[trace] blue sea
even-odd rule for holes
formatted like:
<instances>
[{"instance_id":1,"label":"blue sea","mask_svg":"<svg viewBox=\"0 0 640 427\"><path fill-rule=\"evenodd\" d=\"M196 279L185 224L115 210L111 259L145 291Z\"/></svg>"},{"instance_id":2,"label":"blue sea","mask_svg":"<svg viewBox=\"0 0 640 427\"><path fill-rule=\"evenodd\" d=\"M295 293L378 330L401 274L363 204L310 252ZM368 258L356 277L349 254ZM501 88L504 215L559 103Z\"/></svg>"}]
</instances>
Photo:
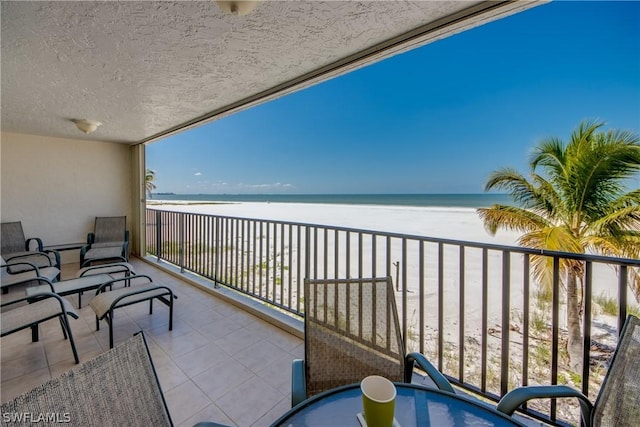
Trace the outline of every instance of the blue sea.
<instances>
[{"instance_id":1,"label":"blue sea","mask_svg":"<svg viewBox=\"0 0 640 427\"><path fill-rule=\"evenodd\" d=\"M509 195L502 194L481 193L483 194L252 194L238 194L234 195L228 194L154 194L151 200L170 200L211 202L215 201L226 202L258 202L281 203L306 203L329 204L366 205L402 206L435 207L462 207L471 208L488 207L494 204L514 204Z\"/></svg>"}]
</instances>

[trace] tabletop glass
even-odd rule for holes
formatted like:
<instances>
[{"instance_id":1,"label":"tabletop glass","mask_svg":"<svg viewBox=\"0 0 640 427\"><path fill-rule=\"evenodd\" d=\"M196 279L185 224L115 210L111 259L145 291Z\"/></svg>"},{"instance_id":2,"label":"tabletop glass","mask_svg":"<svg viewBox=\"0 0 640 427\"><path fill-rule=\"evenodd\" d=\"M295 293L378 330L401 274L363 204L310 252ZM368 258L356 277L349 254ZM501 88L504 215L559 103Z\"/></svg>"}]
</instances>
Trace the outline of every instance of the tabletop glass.
<instances>
[{"instance_id":1,"label":"tabletop glass","mask_svg":"<svg viewBox=\"0 0 640 427\"><path fill-rule=\"evenodd\" d=\"M399 427L430 426L446 427L471 426L487 427L512 426L524 426L521 423L479 402L438 390L411 384L396 383L397 394L396 401L395 418ZM360 427L357 417L358 413L363 411L361 394L359 383L327 391L303 402L288 412L272 425L285 427L292 426L301 426L316 427L329 426Z\"/></svg>"}]
</instances>

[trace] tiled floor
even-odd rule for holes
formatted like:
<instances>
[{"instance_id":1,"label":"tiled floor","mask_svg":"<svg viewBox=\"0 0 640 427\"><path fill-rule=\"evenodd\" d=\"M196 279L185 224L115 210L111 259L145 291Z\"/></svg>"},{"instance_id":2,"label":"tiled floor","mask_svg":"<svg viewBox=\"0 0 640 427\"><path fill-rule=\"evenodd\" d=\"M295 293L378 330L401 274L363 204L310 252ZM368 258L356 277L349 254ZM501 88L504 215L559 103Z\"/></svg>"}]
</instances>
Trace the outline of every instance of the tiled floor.
<instances>
[{"instance_id":1,"label":"tiled floor","mask_svg":"<svg viewBox=\"0 0 640 427\"><path fill-rule=\"evenodd\" d=\"M157 282L169 285L179 297L175 302L173 331L168 331L168 309L163 304L155 303L153 316L148 314L148 305L144 303L123 308L116 314L114 334L116 345L141 329L145 332L172 418L176 426L189 426L204 420L240 426L266 426L290 408L291 361L303 357L304 347L302 340L232 305L202 291L140 260L132 260L138 274L148 274ZM32 343L29 329L4 337L0 341L1 377L0 398L4 402L75 366L70 346L63 338L59 322L54 319L40 325L40 342ZM108 349L108 327L103 321L100 331L96 332L94 314L88 304L88 295L83 298L83 306L78 320L70 319L81 363ZM78 265L64 265L62 279L74 277ZM21 296L22 289L12 289L8 296ZM70 299L77 308L77 297L73 296Z\"/></svg>"}]
</instances>

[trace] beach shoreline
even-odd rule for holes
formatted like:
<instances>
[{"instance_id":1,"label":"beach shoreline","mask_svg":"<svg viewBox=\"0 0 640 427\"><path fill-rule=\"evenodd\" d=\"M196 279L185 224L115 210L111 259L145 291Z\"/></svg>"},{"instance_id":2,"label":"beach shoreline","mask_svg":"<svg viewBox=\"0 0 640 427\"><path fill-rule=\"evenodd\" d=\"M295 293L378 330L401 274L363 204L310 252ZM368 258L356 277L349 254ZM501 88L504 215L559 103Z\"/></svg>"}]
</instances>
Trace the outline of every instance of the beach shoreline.
<instances>
[{"instance_id":1,"label":"beach shoreline","mask_svg":"<svg viewBox=\"0 0 640 427\"><path fill-rule=\"evenodd\" d=\"M244 202L173 200L154 200L149 203L150 208L212 215L229 216L254 219L281 221L350 228L474 242L507 245L517 245L518 233L500 230L494 237L486 231L474 207L456 207L348 204L273 202Z\"/></svg>"}]
</instances>

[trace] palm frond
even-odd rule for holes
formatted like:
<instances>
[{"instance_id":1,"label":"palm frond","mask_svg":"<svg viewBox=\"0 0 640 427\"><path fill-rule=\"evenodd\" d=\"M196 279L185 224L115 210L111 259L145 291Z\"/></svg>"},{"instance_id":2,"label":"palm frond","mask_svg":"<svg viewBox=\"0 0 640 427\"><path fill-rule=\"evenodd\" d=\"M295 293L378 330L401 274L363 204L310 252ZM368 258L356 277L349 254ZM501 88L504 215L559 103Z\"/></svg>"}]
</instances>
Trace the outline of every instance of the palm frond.
<instances>
[{"instance_id":1,"label":"palm frond","mask_svg":"<svg viewBox=\"0 0 640 427\"><path fill-rule=\"evenodd\" d=\"M542 216L528 210L512 206L498 205L496 204L489 208L481 208L476 210L483 222L486 230L493 235L501 228L527 233L549 225L548 221Z\"/></svg>"}]
</instances>

